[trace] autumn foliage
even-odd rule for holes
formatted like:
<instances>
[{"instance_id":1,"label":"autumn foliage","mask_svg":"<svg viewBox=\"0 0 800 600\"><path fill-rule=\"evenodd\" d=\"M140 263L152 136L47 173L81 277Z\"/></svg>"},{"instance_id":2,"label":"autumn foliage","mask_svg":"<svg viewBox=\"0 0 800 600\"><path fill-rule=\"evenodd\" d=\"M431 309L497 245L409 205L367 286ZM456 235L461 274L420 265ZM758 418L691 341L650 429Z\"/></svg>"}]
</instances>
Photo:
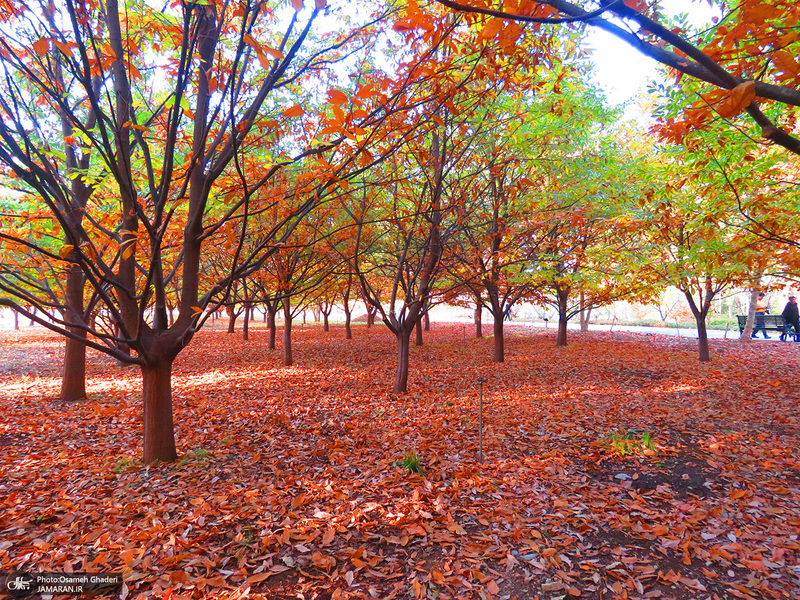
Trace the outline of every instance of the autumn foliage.
<instances>
[{"instance_id":1,"label":"autumn foliage","mask_svg":"<svg viewBox=\"0 0 800 600\"><path fill-rule=\"evenodd\" d=\"M796 347L766 343L751 349L726 340L711 340L711 352L725 360L698 364L694 344L686 340L618 333L574 334L575 344L556 349L553 330L509 327L505 364L492 363L492 340L474 339L463 325L434 324L423 348L412 348L411 394L396 395L386 392L394 373L395 340L385 328L356 329L350 342L336 326L327 334L318 327L296 328L295 367L282 368L279 353L267 351L267 331L253 329L247 342L218 330L203 331L175 363L173 375L179 461L141 465L141 377L90 350L85 403L59 402L61 338L36 330L2 333L0 359L0 570L124 571L124 598L201 598L788 598L800 595L798 528L800 524ZM484 377L485 464L477 464L477 377ZM417 454L424 476L400 467L405 456Z\"/></svg>"}]
</instances>

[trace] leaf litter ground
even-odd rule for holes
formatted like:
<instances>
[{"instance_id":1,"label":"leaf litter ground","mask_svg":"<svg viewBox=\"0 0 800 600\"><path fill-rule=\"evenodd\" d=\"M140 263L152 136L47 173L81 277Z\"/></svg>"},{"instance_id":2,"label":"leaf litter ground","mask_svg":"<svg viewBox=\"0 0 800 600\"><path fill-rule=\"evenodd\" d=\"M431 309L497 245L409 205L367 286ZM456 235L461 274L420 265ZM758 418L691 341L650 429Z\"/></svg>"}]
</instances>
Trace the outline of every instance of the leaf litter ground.
<instances>
[{"instance_id":1,"label":"leaf litter ground","mask_svg":"<svg viewBox=\"0 0 800 600\"><path fill-rule=\"evenodd\" d=\"M390 395L395 360L393 338L381 327L356 329L356 339L345 341L341 330L295 329L295 367L281 368L279 351L267 351L265 331L256 329L249 341L217 331L202 331L175 364L173 387L179 459L176 464L141 466L140 378L138 371L91 352L88 363L88 400L73 405L58 401L61 340L37 329L0 333L0 570L124 571L123 597L288 599L403 598L621 599L800 598L800 470L797 369L800 344L762 343L744 346L733 340L712 340L713 363L699 364L692 341L617 333L571 334L570 347L555 348L553 331L509 327L506 364L491 363L491 339L472 339L465 325L436 325L421 348L412 348L410 394ZM485 377L484 465L477 464L478 377ZM416 452L424 476L396 464Z\"/></svg>"}]
</instances>

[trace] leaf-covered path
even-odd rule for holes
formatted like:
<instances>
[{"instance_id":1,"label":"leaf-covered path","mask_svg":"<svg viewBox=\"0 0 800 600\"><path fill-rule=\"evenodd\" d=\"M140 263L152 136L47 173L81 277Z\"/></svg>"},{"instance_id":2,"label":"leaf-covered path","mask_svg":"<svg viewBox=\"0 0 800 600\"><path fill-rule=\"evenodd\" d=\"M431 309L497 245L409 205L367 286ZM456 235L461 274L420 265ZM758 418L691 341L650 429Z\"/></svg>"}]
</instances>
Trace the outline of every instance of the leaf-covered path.
<instances>
[{"instance_id":1,"label":"leaf-covered path","mask_svg":"<svg viewBox=\"0 0 800 600\"><path fill-rule=\"evenodd\" d=\"M251 341L214 331L202 332L176 364L173 386L180 462L146 467L139 464L141 427L138 372L90 353L88 400L71 406L54 400L59 390L58 353L64 342L41 331L2 332L0 345L0 570L125 571L127 597L216 598L660 598L665 599L800 598L800 448L797 373L800 344L761 344L743 348L734 340L712 340L713 363L700 364L692 341L612 333L571 334L570 347L554 348L553 332L510 328L505 365L491 364L491 339L475 340L464 326L437 326L413 352L409 395L389 394L395 362L393 340L383 328L357 329L355 340L345 341L341 330L296 329L295 367L281 369L279 351L268 352L264 330L251 331ZM477 377L485 377L485 465L477 464ZM424 477L395 464L413 452L419 456Z\"/></svg>"}]
</instances>

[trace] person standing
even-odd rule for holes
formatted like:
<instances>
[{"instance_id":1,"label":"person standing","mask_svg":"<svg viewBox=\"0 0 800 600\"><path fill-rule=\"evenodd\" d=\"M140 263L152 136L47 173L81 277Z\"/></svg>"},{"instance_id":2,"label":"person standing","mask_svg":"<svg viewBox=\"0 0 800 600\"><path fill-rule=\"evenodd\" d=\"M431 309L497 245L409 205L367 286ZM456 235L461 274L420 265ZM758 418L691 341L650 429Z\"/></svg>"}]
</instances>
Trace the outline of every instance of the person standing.
<instances>
[{"instance_id":1,"label":"person standing","mask_svg":"<svg viewBox=\"0 0 800 600\"><path fill-rule=\"evenodd\" d=\"M753 329L751 337L755 338L758 331L762 331L764 339L770 339L766 332L764 315L769 312L769 308L765 293L761 291L758 296L758 299L755 311L755 325Z\"/></svg>"},{"instance_id":2,"label":"person standing","mask_svg":"<svg viewBox=\"0 0 800 600\"><path fill-rule=\"evenodd\" d=\"M795 341L800 341L800 311L798 307L797 301L795 296L790 296L782 314L784 322L784 330L780 337L780 341L785 341L789 332L790 328L794 327L794 333Z\"/></svg>"}]
</instances>

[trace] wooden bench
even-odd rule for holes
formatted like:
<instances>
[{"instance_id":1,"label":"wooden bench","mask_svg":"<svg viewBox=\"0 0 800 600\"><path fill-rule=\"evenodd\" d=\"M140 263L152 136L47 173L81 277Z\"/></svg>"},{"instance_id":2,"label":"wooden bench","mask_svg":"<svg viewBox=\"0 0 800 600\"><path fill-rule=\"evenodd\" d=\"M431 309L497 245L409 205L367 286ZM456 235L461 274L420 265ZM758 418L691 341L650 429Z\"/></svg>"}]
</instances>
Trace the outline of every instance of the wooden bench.
<instances>
[{"instance_id":1,"label":"wooden bench","mask_svg":"<svg viewBox=\"0 0 800 600\"><path fill-rule=\"evenodd\" d=\"M785 327L785 323L783 317L780 315L763 315L764 323L764 328L768 331L775 331L783 334ZM737 315L737 318L740 334L742 334L746 325L747 315ZM753 331L756 331L756 326L754 321ZM758 315L755 319L759 319ZM794 337L797 341L797 336Z\"/></svg>"}]
</instances>

